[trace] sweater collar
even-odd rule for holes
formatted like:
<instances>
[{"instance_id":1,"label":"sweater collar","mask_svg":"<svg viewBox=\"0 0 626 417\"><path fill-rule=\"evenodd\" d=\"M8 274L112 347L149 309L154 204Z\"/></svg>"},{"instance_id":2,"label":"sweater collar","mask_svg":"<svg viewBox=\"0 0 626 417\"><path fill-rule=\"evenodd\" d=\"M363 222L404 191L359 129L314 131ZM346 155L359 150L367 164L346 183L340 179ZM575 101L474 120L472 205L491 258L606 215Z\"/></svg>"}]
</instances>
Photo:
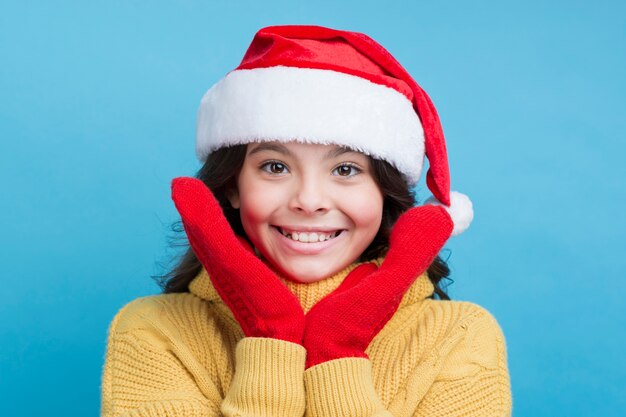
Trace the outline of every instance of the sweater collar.
<instances>
[{"instance_id":1,"label":"sweater collar","mask_svg":"<svg viewBox=\"0 0 626 417\"><path fill-rule=\"evenodd\" d=\"M279 276L281 280L299 300L305 313L309 311L314 305L337 288L349 273L364 262L355 262L342 270L327 278L313 283L298 283L283 278ZM201 298L211 302L216 302L223 303L219 295L213 285L205 268L202 269L189 285L190 292ZM425 272L419 277L415 281L404 296L399 307L400 308L423 300L432 295L434 291L434 287ZM384 258L379 258L371 261L379 267Z\"/></svg>"}]
</instances>

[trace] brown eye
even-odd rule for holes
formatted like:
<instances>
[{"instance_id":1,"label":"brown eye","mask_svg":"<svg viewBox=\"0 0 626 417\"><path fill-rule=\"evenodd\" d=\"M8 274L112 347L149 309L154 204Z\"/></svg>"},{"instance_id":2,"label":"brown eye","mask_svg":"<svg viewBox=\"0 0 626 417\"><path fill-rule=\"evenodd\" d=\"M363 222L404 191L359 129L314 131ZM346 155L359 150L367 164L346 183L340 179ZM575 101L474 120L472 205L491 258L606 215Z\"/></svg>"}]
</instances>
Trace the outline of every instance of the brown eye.
<instances>
[{"instance_id":1,"label":"brown eye","mask_svg":"<svg viewBox=\"0 0 626 417\"><path fill-rule=\"evenodd\" d=\"M270 169L272 173L281 173L284 171L285 167L283 164L279 163L271 163L270 165Z\"/></svg>"},{"instance_id":2,"label":"brown eye","mask_svg":"<svg viewBox=\"0 0 626 417\"><path fill-rule=\"evenodd\" d=\"M339 167L338 170L339 175L346 176L347 176L351 173L352 169L352 167L343 165L345 166L343 166Z\"/></svg>"},{"instance_id":3,"label":"brown eye","mask_svg":"<svg viewBox=\"0 0 626 417\"><path fill-rule=\"evenodd\" d=\"M267 162L261 166L261 169L271 174L282 174L288 171L286 166L283 163L279 162Z\"/></svg>"},{"instance_id":4,"label":"brown eye","mask_svg":"<svg viewBox=\"0 0 626 417\"><path fill-rule=\"evenodd\" d=\"M347 177L353 176L359 173L360 173L360 169L355 166L349 164L346 164L338 166L334 171L335 173L336 171L336 175Z\"/></svg>"}]
</instances>

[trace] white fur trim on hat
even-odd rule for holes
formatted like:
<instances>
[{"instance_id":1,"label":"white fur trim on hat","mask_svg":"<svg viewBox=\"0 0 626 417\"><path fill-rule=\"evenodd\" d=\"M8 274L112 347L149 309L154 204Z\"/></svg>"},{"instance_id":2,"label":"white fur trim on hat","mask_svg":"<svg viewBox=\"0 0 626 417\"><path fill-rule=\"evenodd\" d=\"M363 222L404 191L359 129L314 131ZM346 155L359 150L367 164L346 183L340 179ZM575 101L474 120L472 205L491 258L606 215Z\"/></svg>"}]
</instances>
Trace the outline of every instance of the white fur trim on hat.
<instances>
[{"instance_id":1,"label":"white fur trim on hat","mask_svg":"<svg viewBox=\"0 0 626 417\"><path fill-rule=\"evenodd\" d=\"M198 158L203 161L212 151L222 147L261 141L299 141L307 143L334 144L346 146L390 163L405 175L410 185L416 184L421 174L424 156L424 133L418 116L409 100L395 89L371 82L363 78L329 70L277 66L273 67L233 71L208 90L202 99L198 112L196 150Z\"/></svg>"},{"instance_id":2,"label":"white fur trim on hat","mask_svg":"<svg viewBox=\"0 0 626 417\"><path fill-rule=\"evenodd\" d=\"M452 236L456 236L464 232L469 226L472 221L474 216L472 202L467 195L454 191L450 191L450 206L448 207L437 200L433 197L428 198L424 203L427 204L440 205L446 209L453 221L453 227Z\"/></svg>"}]
</instances>

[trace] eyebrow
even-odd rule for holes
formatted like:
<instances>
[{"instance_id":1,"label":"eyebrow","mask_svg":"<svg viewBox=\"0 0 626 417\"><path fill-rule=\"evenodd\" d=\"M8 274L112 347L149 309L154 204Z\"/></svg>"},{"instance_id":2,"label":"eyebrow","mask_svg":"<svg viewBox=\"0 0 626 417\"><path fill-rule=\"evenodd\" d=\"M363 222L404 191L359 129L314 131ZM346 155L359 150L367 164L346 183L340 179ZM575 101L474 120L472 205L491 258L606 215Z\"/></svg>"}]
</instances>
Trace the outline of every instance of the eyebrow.
<instances>
[{"instance_id":1,"label":"eyebrow","mask_svg":"<svg viewBox=\"0 0 626 417\"><path fill-rule=\"evenodd\" d=\"M273 151L284 154L289 156L293 156L292 152L288 148L281 144L271 143L261 143L247 154L252 155L264 151ZM346 153L357 153L359 152L344 146L339 146L335 148L328 151L324 156L325 159L330 158L334 158Z\"/></svg>"},{"instance_id":2,"label":"eyebrow","mask_svg":"<svg viewBox=\"0 0 626 417\"><path fill-rule=\"evenodd\" d=\"M338 148L332 149L328 152L325 154L325 158L334 158L339 156L345 153L359 153L359 152L347 147L343 146L339 146Z\"/></svg>"},{"instance_id":3,"label":"eyebrow","mask_svg":"<svg viewBox=\"0 0 626 417\"><path fill-rule=\"evenodd\" d=\"M247 154L252 155L264 151L273 151L287 155L293 156L292 152L286 147L284 145L271 143L261 143Z\"/></svg>"}]
</instances>

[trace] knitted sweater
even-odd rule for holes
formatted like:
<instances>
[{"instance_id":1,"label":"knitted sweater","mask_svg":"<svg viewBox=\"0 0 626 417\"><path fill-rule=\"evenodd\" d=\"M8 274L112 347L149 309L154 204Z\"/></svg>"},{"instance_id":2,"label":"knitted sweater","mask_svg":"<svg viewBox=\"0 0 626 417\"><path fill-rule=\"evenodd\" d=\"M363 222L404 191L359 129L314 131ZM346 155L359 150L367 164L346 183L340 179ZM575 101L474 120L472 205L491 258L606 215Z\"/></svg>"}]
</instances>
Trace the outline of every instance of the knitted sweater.
<instances>
[{"instance_id":1,"label":"knitted sweater","mask_svg":"<svg viewBox=\"0 0 626 417\"><path fill-rule=\"evenodd\" d=\"M190 284L190 293L164 294L140 298L123 307L113 319L110 329L102 382L102 416L166 416L311 417L508 416L511 412L511 396L504 339L499 325L485 309L468 302L435 300L431 298L434 288L426 275L420 276L405 295L396 313L370 344L366 352L369 358L346 358L333 360L305 369L305 350L302 346L285 341L263 338L245 338L232 313L220 298L204 268ZM317 302L334 290L358 263L317 283L301 284L285 281L306 312Z\"/></svg>"}]
</instances>

